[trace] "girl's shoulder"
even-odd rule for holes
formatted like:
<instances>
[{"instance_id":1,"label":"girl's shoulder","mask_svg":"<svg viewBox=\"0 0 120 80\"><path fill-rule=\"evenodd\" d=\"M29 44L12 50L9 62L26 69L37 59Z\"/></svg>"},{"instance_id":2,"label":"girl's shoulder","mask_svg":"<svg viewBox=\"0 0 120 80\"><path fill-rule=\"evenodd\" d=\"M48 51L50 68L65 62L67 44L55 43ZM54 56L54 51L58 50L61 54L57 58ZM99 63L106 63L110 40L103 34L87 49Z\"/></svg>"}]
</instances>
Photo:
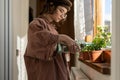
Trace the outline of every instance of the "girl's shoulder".
<instances>
[{"instance_id":1,"label":"girl's shoulder","mask_svg":"<svg viewBox=\"0 0 120 80\"><path fill-rule=\"evenodd\" d=\"M32 22L31 20L31 23L28 25L38 25L41 26L39 25L45 26L47 24L45 20L42 18L34 18Z\"/></svg>"}]
</instances>

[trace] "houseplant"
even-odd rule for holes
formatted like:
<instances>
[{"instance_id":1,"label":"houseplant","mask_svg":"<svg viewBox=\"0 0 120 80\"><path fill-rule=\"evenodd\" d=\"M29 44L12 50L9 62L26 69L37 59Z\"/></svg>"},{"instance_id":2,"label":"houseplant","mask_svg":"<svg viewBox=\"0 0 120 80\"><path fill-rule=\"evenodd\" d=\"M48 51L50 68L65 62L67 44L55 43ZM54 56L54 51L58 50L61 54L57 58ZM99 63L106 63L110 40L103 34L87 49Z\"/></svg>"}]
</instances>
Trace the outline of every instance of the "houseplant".
<instances>
[{"instance_id":1,"label":"houseplant","mask_svg":"<svg viewBox=\"0 0 120 80\"><path fill-rule=\"evenodd\" d=\"M101 62L102 60L102 52L101 48L105 46L105 42L104 38L96 37L95 37L92 42L92 47L93 45L91 56L91 61L94 62Z\"/></svg>"},{"instance_id":2,"label":"houseplant","mask_svg":"<svg viewBox=\"0 0 120 80\"><path fill-rule=\"evenodd\" d=\"M103 58L104 56L102 56L103 55L102 52L103 51L102 48L106 48L106 47L111 45L111 33L108 31L108 26L101 26L101 25L97 26L97 30L98 32L97 33L93 40L92 43L94 45L94 47L92 52L92 57L93 59L92 59L93 62L97 62L97 59L99 56L102 56L100 59L102 59L100 61L103 61L104 58ZM105 50L104 50L104 53L105 53ZM107 54L109 51L107 51ZM99 59L98 62L99 62ZM100 52L98 53L98 52ZM97 53L97 54L96 54ZM97 56L96 55L97 55Z\"/></svg>"},{"instance_id":3,"label":"houseplant","mask_svg":"<svg viewBox=\"0 0 120 80\"><path fill-rule=\"evenodd\" d=\"M104 38L105 40L105 45L106 46L102 47L103 53L103 57L105 62L110 63L111 57L111 34L108 29L108 26L98 26L98 32L99 30L98 34L99 36Z\"/></svg>"},{"instance_id":4,"label":"houseplant","mask_svg":"<svg viewBox=\"0 0 120 80\"><path fill-rule=\"evenodd\" d=\"M82 46L81 53L83 55L82 58L89 59L93 62L99 62L103 61L102 51L104 51L100 49L105 48L109 45L110 47L111 41L111 34L112 33L108 32L108 27L106 26L97 26L97 31L98 31L96 35L93 39L92 43L88 45L85 45L85 43L83 48ZM87 58L83 56L89 56Z\"/></svg>"},{"instance_id":5,"label":"houseplant","mask_svg":"<svg viewBox=\"0 0 120 80\"><path fill-rule=\"evenodd\" d=\"M90 60L91 56L91 52L92 48L91 42L90 44L86 43L82 44L80 44L81 48L81 49L80 53L79 58L83 60Z\"/></svg>"}]
</instances>

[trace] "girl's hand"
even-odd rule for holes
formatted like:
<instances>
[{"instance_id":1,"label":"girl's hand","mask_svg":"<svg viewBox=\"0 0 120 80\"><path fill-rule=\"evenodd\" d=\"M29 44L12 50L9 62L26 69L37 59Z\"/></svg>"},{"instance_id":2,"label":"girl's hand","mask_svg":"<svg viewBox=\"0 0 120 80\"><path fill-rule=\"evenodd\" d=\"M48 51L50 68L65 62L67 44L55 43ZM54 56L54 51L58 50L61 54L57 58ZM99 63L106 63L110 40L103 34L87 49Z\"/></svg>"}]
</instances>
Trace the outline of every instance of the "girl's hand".
<instances>
[{"instance_id":1,"label":"girl's hand","mask_svg":"<svg viewBox=\"0 0 120 80\"><path fill-rule=\"evenodd\" d=\"M80 49L79 47L73 39L66 35L61 34L60 36L59 34L59 42L62 43L67 46L70 52L71 53L75 53L81 50Z\"/></svg>"}]
</instances>

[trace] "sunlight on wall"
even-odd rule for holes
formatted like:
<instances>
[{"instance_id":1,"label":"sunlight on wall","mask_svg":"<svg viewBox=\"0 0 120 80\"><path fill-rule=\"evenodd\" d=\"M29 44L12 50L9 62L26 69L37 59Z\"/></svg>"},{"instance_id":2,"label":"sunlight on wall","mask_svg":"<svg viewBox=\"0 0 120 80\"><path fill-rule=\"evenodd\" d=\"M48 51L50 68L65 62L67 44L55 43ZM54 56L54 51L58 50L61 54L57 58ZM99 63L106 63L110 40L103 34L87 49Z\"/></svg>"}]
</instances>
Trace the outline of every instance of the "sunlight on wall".
<instances>
[{"instance_id":1,"label":"sunlight on wall","mask_svg":"<svg viewBox=\"0 0 120 80\"><path fill-rule=\"evenodd\" d=\"M27 74L25 65L24 60L24 55L27 44L27 35L23 36L21 39L18 35L17 38L17 46L18 52L17 59L18 73L18 80L27 80Z\"/></svg>"}]
</instances>

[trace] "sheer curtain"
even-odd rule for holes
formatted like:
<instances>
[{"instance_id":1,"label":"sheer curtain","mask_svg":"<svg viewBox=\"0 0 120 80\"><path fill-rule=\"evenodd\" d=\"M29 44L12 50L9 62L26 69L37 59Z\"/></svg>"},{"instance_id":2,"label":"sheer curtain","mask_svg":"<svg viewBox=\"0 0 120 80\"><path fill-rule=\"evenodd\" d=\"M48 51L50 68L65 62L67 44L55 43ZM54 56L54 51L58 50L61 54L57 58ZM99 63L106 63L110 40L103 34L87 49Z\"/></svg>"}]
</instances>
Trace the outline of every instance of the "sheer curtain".
<instances>
[{"instance_id":1,"label":"sheer curtain","mask_svg":"<svg viewBox=\"0 0 120 80\"><path fill-rule=\"evenodd\" d=\"M84 0L75 0L74 3L74 24L75 30L74 28L75 32L75 39L78 40L84 40L85 34L85 23L84 10Z\"/></svg>"},{"instance_id":2,"label":"sheer curtain","mask_svg":"<svg viewBox=\"0 0 120 80\"><path fill-rule=\"evenodd\" d=\"M84 40L84 39L86 35L90 35L93 34L93 15L92 17L93 13L93 0L75 0L74 3L74 19L75 33L75 39L78 40Z\"/></svg>"}]
</instances>

